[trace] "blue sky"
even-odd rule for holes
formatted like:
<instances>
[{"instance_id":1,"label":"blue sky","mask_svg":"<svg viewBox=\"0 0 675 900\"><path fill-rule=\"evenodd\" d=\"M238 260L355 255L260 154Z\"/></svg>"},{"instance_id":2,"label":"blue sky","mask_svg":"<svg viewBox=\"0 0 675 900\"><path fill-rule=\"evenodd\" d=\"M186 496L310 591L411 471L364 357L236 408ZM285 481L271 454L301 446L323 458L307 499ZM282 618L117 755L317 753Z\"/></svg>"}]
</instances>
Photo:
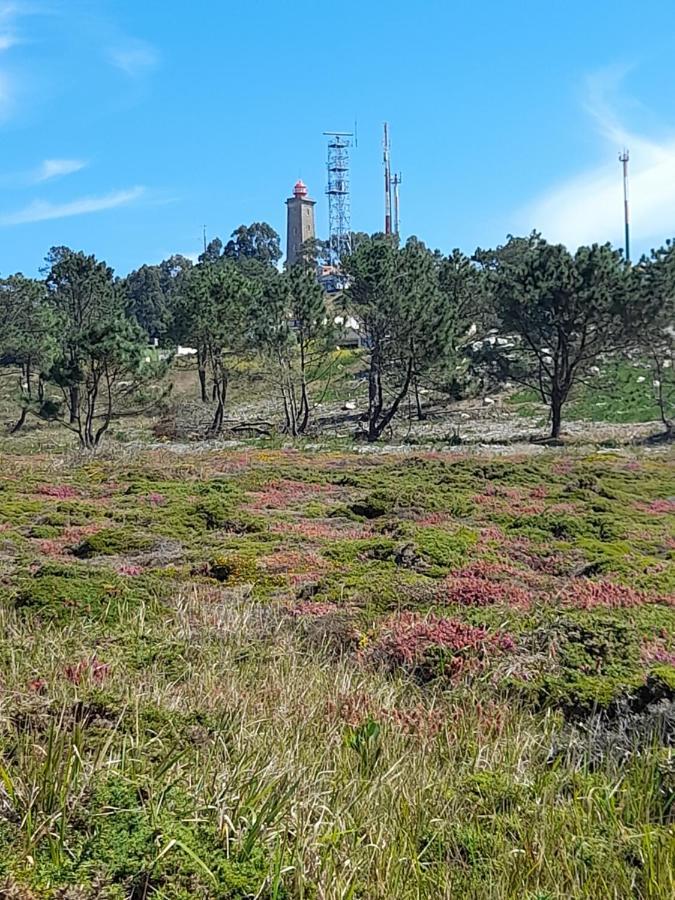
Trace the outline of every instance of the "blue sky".
<instances>
[{"instance_id":1,"label":"blue sky","mask_svg":"<svg viewBox=\"0 0 675 900\"><path fill-rule=\"evenodd\" d=\"M359 145L353 156L353 229L372 231L382 229L381 128L385 119L391 124L394 167L402 172L402 230L446 251L458 246L469 252L537 227L549 238L573 245L596 240L622 242L622 200L618 152L624 143L630 147L634 245L639 252L675 234L675 93L671 90L675 40L675 4L668 0L629 4L623 0L510 2L449 0L307 2L173 2L169 0L0 0L0 274L37 272L50 246L64 244L98 254L120 273L175 253L198 254L203 230L225 237L239 224L264 219L284 234L285 199L300 176L317 202L318 232L326 234L324 129L349 130L358 117Z\"/></svg>"}]
</instances>

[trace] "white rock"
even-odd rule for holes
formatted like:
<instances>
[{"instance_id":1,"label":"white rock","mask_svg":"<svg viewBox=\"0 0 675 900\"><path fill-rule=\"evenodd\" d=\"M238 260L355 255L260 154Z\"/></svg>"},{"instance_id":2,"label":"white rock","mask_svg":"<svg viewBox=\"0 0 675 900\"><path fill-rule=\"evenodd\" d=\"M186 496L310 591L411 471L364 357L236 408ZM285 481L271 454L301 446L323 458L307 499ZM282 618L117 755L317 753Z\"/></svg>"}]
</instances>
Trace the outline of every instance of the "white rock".
<instances>
[{"instance_id":1,"label":"white rock","mask_svg":"<svg viewBox=\"0 0 675 900\"><path fill-rule=\"evenodd\" d=\"M355 401L346 401L343 408L350 411L354 410L358 407Z\"/></svg>"},{"instance_id":2,"label":"white rock","mask_svg":"<svg viewBox=\"0 0 675 900\"><path fill-rule=\"evenodd\" d=\"M672 360L664 360L662 365L664 369L665 368L671 368L672 364Z\"/></svg>"},{"instance_id":3,"label":"white rock","mask_svg":"<svg viewBox=\"0 0 675 900\"><path fill-rule=\"evenodd\" d=\"M653 387L658 388L660 387L660 382L659 380L655 380L652 382L653 386Z\"/></svg>"},{"instance_id":4,"label":"white rock","mask_svg":"<svg viewBox=\"0 0 675 900\"><path fill-rule=\"evenodd\" d=\"M646 380L645 376L639 376L637 379L637 383L644 383Z\"/></svg>"},{"instance_id":5,"label":"white rock","mask_svg":"<svg viewBox=\"0 0 675 900\"><path fill-rule=\"evenodd\" d=\"M484 406L490 406L495 405L496 402L495 399L489 397L485 397L482 402Z\"/></svg>"},{"instance_id":6,"label":"white rock","mask_svg":"<svg viewBox=\"0 0 675 900\"><path fill-rule=\"evenodd\" d=\"M601 369L597 366L594 366L590 367L589 372L594 375L596 375L600 374Z\"/></svg>"}]
</instances>

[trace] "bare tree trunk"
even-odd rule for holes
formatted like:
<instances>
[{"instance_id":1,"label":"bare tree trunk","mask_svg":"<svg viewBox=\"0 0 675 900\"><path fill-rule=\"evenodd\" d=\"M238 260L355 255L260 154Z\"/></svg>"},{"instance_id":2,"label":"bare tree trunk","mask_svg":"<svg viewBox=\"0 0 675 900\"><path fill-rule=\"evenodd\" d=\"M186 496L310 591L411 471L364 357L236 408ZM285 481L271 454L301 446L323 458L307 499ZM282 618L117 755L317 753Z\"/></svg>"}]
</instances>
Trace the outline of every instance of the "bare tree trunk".
<instances>
[{"instance_id":1,"label":"bare tree trunk","mask_svg":"<svg viewBox=\"0 0 675 900\"><path fill-rule=\"evenodd\" d=\"M300 416L298 427L298 433L303 434L306 430L308 425L310 413L309 397L306 384L303 376L301 391Z\"/></svg>"},{"instance_id":2,"label":"bare tree trunk","mask_svg":"<svg viewBox=\"0 0 675 900\"><path fill-rule=\"evenodd\" d=\"M415 376L414 381L414 391L417 417L419 421L423 421L426 417L423 411L421 401L417 376Z\"/></svg>"},{"instance_id":3,"label":"bare tree trunk","mask_svg":"<svg viewBox=\"0 0 675 900\"><path fill-rule=\"evenodd\" d=\"M300 366L301 388L301 395L299 411L298 433L305 433L309 420L310 412L310 407L308 390L306 378L306 354L304 342L300 341Z\"/></svg>"},{"instance_id":4,"label":"bare tree trunk","mask_svg":"<svg viewBox=\"0 0 675 900\"><path fill-rule=\"evenodd\" d=\"M213 420L209 430L209 435L213 437L220 435L222 432L224 417L224 409L227 395L228 381L227 373L223 370L222 365L218 362L214 376L214 384L216 408Z\"/></svg>"},{"instance_id":5,"label":"bare tree trunk","mask_svg":"<svg viewBox=\"0 0 675 900\"><path fill-rule=\"evenodd\" d=\"M207 390L206 369L206 357L204 349L205 348L199 347L197 352L198 374L200 385L201 399L203 403L208 403L209 401Z\"/></svg>"},{"instance_id":6,"label":"bare tree trunk","mask_svg":"<svg viewBox=\"0 0 675 900\"><path fill-rule=\"evenodd\" d=\"M94 447L98 446L103 436L107 431L112 420L113 408L112 386L113 382L106 365L105 375L106 387L106 405L102 423L94 435Z\"/></svg>"},{"instance_id":7,"label":"bare tree trunk","mask_svg":"<svg viewBox=\"0 0 675 900\"><path fill-rule=\"evenodd\" d=\"M369 397L368 420L368 441L375 441L379 436L377 429L377 425L382 408L382 399L383 395L382 388L380 366L380 356L378 348L374 347L371 357L369 375Z\"/></svg>"},{"instance_id":8,"label":"bare tree trunk","mask_svg":"<svg viewBox=\"0 0 675 900\"><path fill-rule=\"evenodd\" d=\"M27 407L23 407L19 418L10 431L10 434L15 434L19 432L25 423L28 411Z\"/></svg>"},{"instance_id":9,"label":"bare tree trunk","mask_svg":"<svg viewBox=\"0 0 675 900\"><path fill-rule=\"evenodd\" d=\"M71 425L76 424L78 419L80 398L80 390L78 386L72 386L69 390L69 421Z\"/></svg>"},{"instance_id":10,"label":"bare tree trunk","mask_svg":"<svg viewBox=\"0 0 675 900\"><path fill-rule=\"evenodd\" d=\"M26 388L26 393L29 400L32 400L32 372L30 359L25 361L24 366L23 366Z\"/></svg>"},{"instance_id":11,"label":"bare tree trunk","mask_svg":"<svg viewBox=\"0 0 675 900\"><path fill-rule=\"evenodd\" d=\"M389 408L389 410L370 426L368 440L372 442L378 440L381 435L393 419L397 412L401 403L407 396L412 378L413 364L412 356L409 360L404 381L396 397ZM382 400L382 385L380 377L379 387L380 413L383 407Z\"/></svg>"},{"instance_id":12,"label":"bare tree trunk","mask_svg":"<svg viewBox=\"0 0 675 900\"><path fill-rule=\"evenodd\" d=\"M673 430L673 420L666 414L667 404L663 386L664 376L664 371L660 355L656 351L652 355L655 368L657 391L656 400L659 411L660 417L665 429L666 435L672 436Z\"/></svg>"},{"instance_id":13,"label":"bare tree trunk","mask_svg":"<svg viewBox=\"0 0 675 900\"><path fill-rule=\"evenodd\" d=\"M562 417L562 408L563 404L562 399L555 393L551 400L551 438L555 439L559 438L561 429Z\"/></svg>"}]
</instances>

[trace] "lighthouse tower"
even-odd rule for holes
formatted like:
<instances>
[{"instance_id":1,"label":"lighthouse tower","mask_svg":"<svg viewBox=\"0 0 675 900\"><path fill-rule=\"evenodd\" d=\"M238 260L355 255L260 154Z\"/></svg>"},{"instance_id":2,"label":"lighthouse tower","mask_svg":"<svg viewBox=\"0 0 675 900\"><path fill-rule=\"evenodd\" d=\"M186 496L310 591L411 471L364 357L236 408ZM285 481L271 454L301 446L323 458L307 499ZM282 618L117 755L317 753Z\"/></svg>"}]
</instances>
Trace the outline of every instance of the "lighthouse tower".
<instances>
[{"instance_id":1,"label":"lighthouse tower","mask_svg":"<svg viewBox=\"0 0 675 900\"><path fill-rule=\"evenodd\" d=\"M291 266L298 261L302 245L305 241L315 238L315 224L314 211L315 201L309 198L307 186L299 179L294 187L293 196L286 200L287 210L287 265Z\"/></svg>"}]
</instances>

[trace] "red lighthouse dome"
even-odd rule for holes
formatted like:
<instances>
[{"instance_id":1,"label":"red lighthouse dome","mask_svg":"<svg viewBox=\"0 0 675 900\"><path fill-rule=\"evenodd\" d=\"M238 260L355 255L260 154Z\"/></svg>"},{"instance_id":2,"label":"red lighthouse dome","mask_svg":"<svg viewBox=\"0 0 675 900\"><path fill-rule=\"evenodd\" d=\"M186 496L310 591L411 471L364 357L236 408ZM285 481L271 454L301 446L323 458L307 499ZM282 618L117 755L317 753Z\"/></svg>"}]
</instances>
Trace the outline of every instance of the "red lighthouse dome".
<instances>
[{"instance_id":1,"label":"red lighthouse dome","mask_svg":"<svg viewBox=\"0 0 675 900\"><path fill-rule=\"evenodd\" d=\"M294 197L305 197L308 195L308 191L307 187L302 180L298 180L294 187Z\"/></svg>"}]
</instances>

